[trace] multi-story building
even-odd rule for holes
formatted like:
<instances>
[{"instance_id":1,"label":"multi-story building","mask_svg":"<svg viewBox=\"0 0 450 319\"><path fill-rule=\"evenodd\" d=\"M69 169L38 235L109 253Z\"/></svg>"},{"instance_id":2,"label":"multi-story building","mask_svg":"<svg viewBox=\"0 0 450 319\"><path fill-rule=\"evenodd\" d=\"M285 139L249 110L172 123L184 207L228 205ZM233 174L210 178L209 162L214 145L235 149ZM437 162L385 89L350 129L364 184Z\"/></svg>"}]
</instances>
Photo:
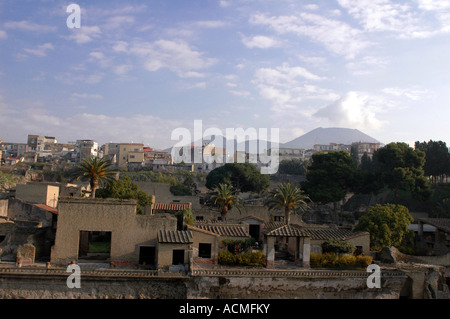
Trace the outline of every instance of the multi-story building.
<instances>
[{"instance_id":1,"label":"multi-story building","mask_svg":"<svg viewBox=\"0 0 450 319\"><path fill-rule=\"evenodd\" d=\"M374 153L381 147L381 143L358 142L357 142L353 143L352 143L351 147L352 147L354 153L358 155L358 159L361 160L362 156L366 153L370 158L372 158Z\"/></svg>"},{"instance_id":2,"label":"multi-story building","mask_svg":"<svg viewBox=\"0 0 450 319\"><path fill-rule=\"evenodd\" d=\"M81 161L85 158L91 158L98 157L98 153L99 149L98 144L96 141L92 140L77 140L76 143L77 161Z\"/></svg>"},{"instance_id":3,"label":"multi-story building","mask_svg":"<svg viewBox=\"0 0 450 319\"><path fill-rule=\"evenodd\" d=\"M106 157L111 160L112 163L118 166L124 166L129 164L134 165L138 165L143 163L145 159L144 144L138 143L114 143L110 142L112 143L107 143L102 146L103 154Z\"/></svg>"}]
</instances>

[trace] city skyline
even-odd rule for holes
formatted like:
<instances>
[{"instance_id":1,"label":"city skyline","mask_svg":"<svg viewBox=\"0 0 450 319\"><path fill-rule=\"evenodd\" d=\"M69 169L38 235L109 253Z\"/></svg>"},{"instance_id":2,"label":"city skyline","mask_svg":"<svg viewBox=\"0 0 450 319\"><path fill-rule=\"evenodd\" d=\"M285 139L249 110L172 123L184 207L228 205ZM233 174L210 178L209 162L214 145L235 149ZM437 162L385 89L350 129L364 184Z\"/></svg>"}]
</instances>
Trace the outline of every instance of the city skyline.
<instances>
[{"instance_id":1,"label":"city skyline","mask_svg":"<svg viewBox=\"0 0 450 319\"><path fill-rule=\"evenodd\" d=\"M450 93L446 85L449 79L450 25L450 1L411 0L407 1L378 0L374 1L339 0L333 1L281 1L261 0L221 1L76 1L81 9L81 27L72 29L67 26L67 6L72 2L60 1L4 1L0 5L0 137L6 142L25 142L28 134L55 136L62 143L79 139L93 139L102 144L108 142L136 142L160 149L168 148L178 141L171 141L171 132L180 126L192 130L195 120L202 120L204 128L279 128L280 142L285 143L318 127L341 127L357 129L385 143L437 140L447 141L450 130L445 121L450 115L447 105Z\"/></svg>"}]
</instances>

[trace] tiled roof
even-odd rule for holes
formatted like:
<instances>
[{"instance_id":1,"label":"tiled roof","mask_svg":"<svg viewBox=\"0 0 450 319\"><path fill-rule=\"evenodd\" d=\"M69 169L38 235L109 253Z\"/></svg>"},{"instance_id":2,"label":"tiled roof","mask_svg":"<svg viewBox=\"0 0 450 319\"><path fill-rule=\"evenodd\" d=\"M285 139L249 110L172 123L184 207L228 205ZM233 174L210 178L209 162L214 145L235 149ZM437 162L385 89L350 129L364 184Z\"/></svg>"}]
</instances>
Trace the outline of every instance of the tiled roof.
<instances>
[{"instance_id":1,"label":"tiled roof","mask_svg":"<svg viewBox=\"0 0 450 319\"><path fill-rule=\"evenodd\" d=\"M419 221L424 222L422 223L428 224L434 226L439 229L450 233L450 219L448 218L419 218Z\"/></svg>"},{"instance_id":2,"label":"tiled roof","mask_svg":"<svg viewBox=\"0 0 450 319\"><path fill-rule=\"evenodd\" d=\"M269 222L264 225L264 230L266 235L271 236L307 236L313 239L319 240L338 239L343 239L341 240L349 239L353 237L358 236L366 233L362 232L353 232L351 229L342 227L334 226L304 226L293 224L287 225L282 222Z\"/></svg>"},{"instance_id":3,"label":"tiled roof","mask_svg":"<svg viewBox=\"0 0 450 319\"><path fill-rule=\"evenodd\" d=\"M191 204L189 203L155 203L153 207L153 210L173 211L181 211L185 209L187 209L191 207Z\"/></svg>"},{"instance_id":4,"label":"tiled roof","mask_svg":"<svg viewBox=\"0 0 450 319\"><path fill-rule=\"evenodd\" d=\"M344 240L361 234L363 234L359 232L359 233L354 232L350 229L346 228L333 227L327 228L309 228L305 227L304 230L307 234L308 233L312 240L313 239L323 240L332 239L340 239Z\"/></svg>"},{"instance_id":5,"label":"tiled roof","mask_svg":"<svg viewBox=\"0 0 450 319\"><path fill-rule=\"evenodd\" d=\"M50 212L54 214L58 214L58 210L54 208L44 204L35 204L34 206L38 207L39 208Z\"/></svg>"},{"instance_id":6,"label":"tiled roof","mask_svg":"<svg viewBox=\"0 0 450 319\"><path fill-rule=\"evenodd\" d=\"M258 221L264 222L264 218L263 220L262 218L251 215L238 219L241 221L244 221L250 219L254 219Z\"/></svg>"},{"instance_id":7,"label":"tiled roof","mask_svg":"<svg viewBox=\"0 0 450 319\"><path fill-rule=\"evenodd\" d=\"M248 233L244 227L240 225L226 224L209 224L197 223L196 222L195 227L217 234L224 237L250 237L249 233Z\"/></svg>"},{"instance_id":8,"label":"tiled roof","mask_svg":"<svg viewBox=\"0 0 450 319\"><path fill-rule=\"evenodd\" d=\"M161 243L171 243L188 244L193 242L193 238L192 233L191 231L175 231L163 230L159 230L158 235L158 242Z\"/></svg>"},{"instance_id":9,"label":"tiled roof","mask_svg":"<svg viewBox=\"0 0 450 319\"><path fill-rule=\"evenodd\" d=\"M309 234L300 228L296 227L293 225L288 225L286 224L282 226L266 232L266 236L276 236L295 237L309 237Z\"/></svg>"}]
</instances>

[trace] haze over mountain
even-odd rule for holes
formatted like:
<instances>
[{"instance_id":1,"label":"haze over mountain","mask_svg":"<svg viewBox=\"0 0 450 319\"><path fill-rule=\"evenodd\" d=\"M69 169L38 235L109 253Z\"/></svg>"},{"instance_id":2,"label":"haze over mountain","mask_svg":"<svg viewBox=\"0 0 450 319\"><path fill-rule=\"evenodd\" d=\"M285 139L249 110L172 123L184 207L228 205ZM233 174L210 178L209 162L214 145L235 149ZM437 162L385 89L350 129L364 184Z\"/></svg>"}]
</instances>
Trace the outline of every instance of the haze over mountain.
<instances>
[{"instance_id":1,"label":"haze over mountain","mask_svg":"<svg viewBox=\"0 0 450 319\"><path fill-rule=\"evenodd\" d=\"M280 147L289 148L308 149L312 149L315 144L328 144L333 143L342 144L346 144L348 145L354 142L360 142L381 143L381 142L360 131L356 129L342 128L325 128L319 127L305 134L286 143L280 144Z\"/></svg>"}]
</instances>

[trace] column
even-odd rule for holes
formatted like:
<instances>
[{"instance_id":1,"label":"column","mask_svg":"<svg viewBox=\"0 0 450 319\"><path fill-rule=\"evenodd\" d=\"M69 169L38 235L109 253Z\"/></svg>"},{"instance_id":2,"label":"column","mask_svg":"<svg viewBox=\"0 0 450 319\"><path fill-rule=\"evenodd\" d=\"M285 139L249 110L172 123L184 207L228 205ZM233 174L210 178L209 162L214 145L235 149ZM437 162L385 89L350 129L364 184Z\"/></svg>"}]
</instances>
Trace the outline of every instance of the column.
<instances>
[{"instance_id":1,"label":"column","mask_svg":"<svg viewBox=\"0 0 450 319\"><path fill-rule=\"evenodd\" d=\"M303 240L303 257L302 259L303 263L303 267L308 268L310 268L310 249L311 251L310 242L310 237L304 237Z\"/></svg>"},{"instance_id":2,"label":"column","mask_svg":"<svg viewBox=\"0 0 450 319\"><path fill-rule=\"evenodd\" d=\"M274 267L275 257L275 250L274 245L275 241L275 237L271 236L267 236L266 239L266 267L268 268L272 268Z\"/></svg>"}]
</instances>

